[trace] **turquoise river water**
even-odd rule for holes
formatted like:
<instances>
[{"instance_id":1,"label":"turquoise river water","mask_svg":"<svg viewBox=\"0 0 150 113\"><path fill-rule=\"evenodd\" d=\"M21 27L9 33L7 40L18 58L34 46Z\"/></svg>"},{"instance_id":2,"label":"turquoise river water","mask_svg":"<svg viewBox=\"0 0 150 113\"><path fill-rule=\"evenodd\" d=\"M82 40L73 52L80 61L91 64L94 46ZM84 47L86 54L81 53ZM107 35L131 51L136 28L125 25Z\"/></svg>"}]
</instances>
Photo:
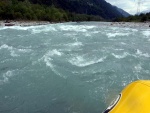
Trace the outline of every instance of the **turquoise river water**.
<instances>
[{"instance_id":1,"label":"turquoise river water","mask_svg":"<svg viewBox=\"0 0 150 113\"><path fill-rule=\"evenodd\" d=\"M150 79L150 29L146 28L127 28L110 26L110 23L88 22L83 22L79 23L65 23L34 26L22 27L18 26L6 27L0 27L0 113L101 113L128 83L140 79Z\"/></svg>"}]
</instances>

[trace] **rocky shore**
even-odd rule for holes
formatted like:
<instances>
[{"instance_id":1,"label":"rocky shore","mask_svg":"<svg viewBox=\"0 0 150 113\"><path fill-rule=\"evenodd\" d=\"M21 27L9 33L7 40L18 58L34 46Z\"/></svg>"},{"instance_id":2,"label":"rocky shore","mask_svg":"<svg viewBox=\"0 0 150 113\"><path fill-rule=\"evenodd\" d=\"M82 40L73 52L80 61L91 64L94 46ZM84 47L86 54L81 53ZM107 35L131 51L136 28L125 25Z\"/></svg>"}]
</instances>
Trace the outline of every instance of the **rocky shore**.
<instances>
[{"instance_id":1,"label":"rocky shore","mask_svg":"<svg viewBox=\"0 0 150 113\"><path fill-rule=\"evenodd\" d=\"M113 22L109 25L117 27L124 27L137 28L150 28L150 22Z\"/></svg>"},{"instance_id":2,"label":"rocky shore","mask_svg":"<svg viewBox=\"0 0 150 113\"><path fill-rule=\"evenodd\" d=\"M0 26L30 26L43 25L51 24L51 22L45 21L8 21L4 20L6 21L0 21Z\"/></svg>"},{"instance_id":3,"label":"rocky shore","mask_svg":"<svg viewBox=\"0 0 150 113\"><path fill-rule=\"evenodd\" d=\"M53 24L53 22L45 21L10 21L2 20L4 21L0 21L0 26L24 26L22 27L27 26L33 26L42 25ZM117 27L122 27L137 28L150 28L150 22L108 22L111 24L105 23L103 24L105 25Z\"/></svg>"}]
</instances>

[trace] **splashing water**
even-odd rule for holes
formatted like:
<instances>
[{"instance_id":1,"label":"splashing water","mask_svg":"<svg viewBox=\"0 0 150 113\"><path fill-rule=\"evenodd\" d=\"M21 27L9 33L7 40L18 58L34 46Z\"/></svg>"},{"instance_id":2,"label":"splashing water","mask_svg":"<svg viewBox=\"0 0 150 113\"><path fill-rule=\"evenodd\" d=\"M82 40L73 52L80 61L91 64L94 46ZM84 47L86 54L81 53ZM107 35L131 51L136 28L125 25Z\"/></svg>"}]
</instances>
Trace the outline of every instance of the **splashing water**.
<instances>
[{"instance_id":1,"label":"splashing water","mask_svg":"<svg viewBox=\"0 0 150 113\"><path fill-rule=\"evenodd\" d=\"M93 22L67 23L47 25L24 27L12 26L14 27L0 27L0 100L0 113L16 113L18 112L23 113L101 113L121 90L129 83L138 79L150 79L150 29L142 28L122 28L110 26L110 22L105 24Z\"/></svg>"}]
</instances>

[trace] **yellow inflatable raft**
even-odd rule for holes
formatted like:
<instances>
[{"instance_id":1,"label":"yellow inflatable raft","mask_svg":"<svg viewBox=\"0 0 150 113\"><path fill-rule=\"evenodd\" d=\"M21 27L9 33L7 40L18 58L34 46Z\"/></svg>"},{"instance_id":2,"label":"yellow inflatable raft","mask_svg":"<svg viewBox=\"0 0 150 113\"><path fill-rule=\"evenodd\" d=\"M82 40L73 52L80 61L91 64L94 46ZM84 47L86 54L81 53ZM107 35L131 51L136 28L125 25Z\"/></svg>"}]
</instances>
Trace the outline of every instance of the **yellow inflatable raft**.
<instances>
[{"instance_id":1,"label":"yellow inflatable raft","mask_svg":"<svg viewBox=\"0 0 150 113\"><path fill-rule=\"evenodd\" d=\"M113 102L113 104L108 107L103 113L150 113L150 80L141 80L133 82L126 87L119 95L117 99Z\"/></svg>"}]
</instances>

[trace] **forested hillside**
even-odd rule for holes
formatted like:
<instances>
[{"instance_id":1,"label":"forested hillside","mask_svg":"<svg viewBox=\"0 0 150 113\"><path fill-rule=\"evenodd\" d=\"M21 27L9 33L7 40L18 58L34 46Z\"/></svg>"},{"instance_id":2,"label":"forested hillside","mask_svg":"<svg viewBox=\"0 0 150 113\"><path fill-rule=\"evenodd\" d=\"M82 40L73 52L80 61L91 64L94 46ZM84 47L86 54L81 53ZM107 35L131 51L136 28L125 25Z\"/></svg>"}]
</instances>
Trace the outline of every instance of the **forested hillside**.
<instances>
[{"instance_id":1,"label":"forested hillside","mask_svg":"<svg viewBox=\"0 0 150 113\"><path fill-rule=\"evenodd\" d=\"M130 14L122 9L115 6L113 7L116 8L123 16L124 17L132 16Z\"/></svg>"},{"instance_id":2,"label":"forested hillside","mask_svg":"<svg viewBox=\"0 0 150 113\"><path fill-rule=\"evenodd\" d=\"M118 17L122 17L122 14L115 8L104 0L1 0L0 3L0 19L10 19L23 20L21 19L28 20L44 20L57 22L58 21L94 21L107 20L111 20Z\"/></svg>"},{"instance_id":3,"label":"forested hillside","mask_svg":"<svg viewBox=\"0 0 150 113\"><path fill-rule=\"evenodd\" d=\"M98 15L106 19L110 19L122 16L122 14L115 8L110 4L108 3L104 0L29 0L33 3L44 4L49 6L53 4L54 5L59 8L61 8L65 10L66 11L72 12L80 14L97 15Z\"/></svg>"},{"instance_id":4,"label":"forested hillside","mask_svg":"<svg viewBox=\"0 0 150 113\"><path fill-rule=\"evenodd\" d=\"M48 6L42 5L38 3L39 4L33 4L29 2L31 1L25 0L1 0L0 3L0 19L4 19L21 20L43 20L55 22L70 21L83 21L81 20L88 21L93 21L91 20L98 21L103 20L103 18L99 16L90 15L82 14L71 13L63 10L64 9L58 8L57 8L53 5Z\"/></svg>"}]
</instances>

